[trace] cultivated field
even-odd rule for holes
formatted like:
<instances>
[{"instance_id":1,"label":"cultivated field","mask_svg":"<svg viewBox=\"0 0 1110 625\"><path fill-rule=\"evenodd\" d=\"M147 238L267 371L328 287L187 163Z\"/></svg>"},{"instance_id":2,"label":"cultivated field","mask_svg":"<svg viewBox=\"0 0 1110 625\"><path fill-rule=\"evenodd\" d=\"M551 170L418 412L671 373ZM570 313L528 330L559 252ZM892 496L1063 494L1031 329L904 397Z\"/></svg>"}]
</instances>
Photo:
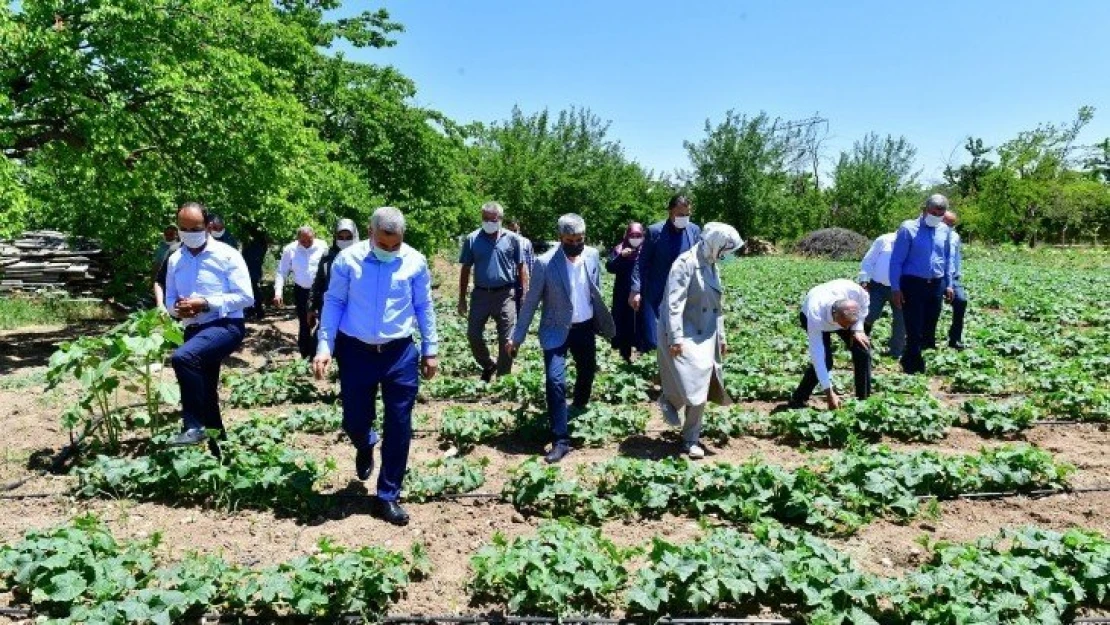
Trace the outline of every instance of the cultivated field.
<instances>
[{"instance_id":1,"label":"cultivated field","mask_svg":"<svg viewBox=\"0 0 1110 625\"><path fill-rule=\"evenodd\" d=\"M819 623L1051 623L1110 612L1110 306L1110 256L1097 252L990 253L969 248L965 264L970 302L964 352L943 348L927 354L929 377L907 378L880 352L889 331L889 315L876 326L876 396L829 414L816 397L807 411L780 411L807 361L803 331L795 325L799 300L809 287L833 277L854 277L857 265L783 257L742 259L725 266L729 347L725 380L737 404L708 415L706 460L691 463L677 457L677 438L654 409L654 355L626 367L605 345L591 410L572 424L577 449L556 469L539 461L546 440L541 353L533 335L522 348L513 376L485 385L478 380L454 304L455 268L437 262L437 300L441 337L441 376L422 386L406 496L412 524L399 529L369 517L367 484L354 480L353 451L341 433L331 385L315 384L292 363L297 322L286 317L253 325L243 350L231 360L224 388L231 439L223 466L200 450L169 451L159 444L158 411L173 425L172 371L155 371L149 381L133 371L118 374L131 388L108 389L81 407L96 372L85 371L85 387L68 371L48 390L47 364L56 342L107 331L112 325L10 330L0 334L0 402L5 428L0 483L19 485L1 495L0 526L0 603L74 621L195 617L212 611L321 616L355 611L444 615L505 610L518 615L578 614L784 617ZM61 473L44 471L70 439L65 414L78 431L101 411L125 405L115 450L104 433ZM848 351L839 345L834 380L850 393ZM47 530L91 513L67 530L21 543L25 532ZM164 351L156 342L128 345L130 358ZM161 337L157 323L140 333Z\"/></svg>"}]
</instances>

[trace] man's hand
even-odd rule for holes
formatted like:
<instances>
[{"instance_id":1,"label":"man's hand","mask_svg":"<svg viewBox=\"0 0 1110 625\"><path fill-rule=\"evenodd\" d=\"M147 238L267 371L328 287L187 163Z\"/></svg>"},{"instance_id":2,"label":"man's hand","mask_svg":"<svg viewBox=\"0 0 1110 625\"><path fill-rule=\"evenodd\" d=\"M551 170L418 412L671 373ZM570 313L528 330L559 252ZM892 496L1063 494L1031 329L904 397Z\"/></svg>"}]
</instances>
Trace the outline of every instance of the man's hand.
<instances>
[{"instance_id":1,"label":"man's hand","mask_svg":"<svg viewBox=\"0 0 1110 625\"><path fill-rule=\"evenodd\" d=\"M726 357L727 353L727 344L723 339L720 343L720 352L722 360Z\"/></svg>"},{"instance_id":2,"label":"man's hand","mask_svg":"<svg viewBox=\"0 0 1110 625\"><path fill-rule=\"evenodd\" d=\"M638 312L640 308L641 302L641 295L638 293L631 293L628 300L628 304L633 310Z\"/></svg>"},{"instance_id":3,"label":"man's hand","mask_svg":"<svg viewBox=\"0 0 1110 625\"><path fill-rule=\"evenodd\" d=\"M510 355L515 357L517 351L519 346L514 344L514 342L510 339L505 342L504 347L506 353Z\"/></svg>"},{"instance_id":4,"label":"man's hand","mask_svg":"<svg viewBox=\"0 0 1110 625\"><path fill-rule=\"evenodd\" d=\"M947 287L944 294L945 301L951 303L954 298L954 289L951 287Z\"/></svg>"},{"instance_id":5,"label":"man's hand","mask_svg":"<svg viewBox=\"0 0 1110 625\"><path fill-rule=\"evenodd\" d=\"M841 407L841 401L834 389L830 387L826 392L826 399L827 405L830 410L835 410Z\"/></svg>"},{"instance_id":6,"label":"man's hand","mask_svg":"<svg viewBox=\"0 0 1110 625\"><path fill-rule=\"evenodd\" d=\"M317 313L314 311L310 311L308 314L307 321L310 329L314 328L317 324L319 318Z\"/></svg>"},{"instance_id":7,"label":"man's hand","mask_svg":"<svg viewBox=\"0 0 1110 625\"><path fill-rule=\"evenodd\" d=\"M865 291L869 291L869 282L861 282L860 285Z\"/></svg>"},{"instance_id":8,"label":"man's hand","mask_svg":"<svg viewBox=\"0 0 1110 625\"><path fill-rule=\"evenodd\" d=\"M853 336L852 340L866 349L871 350L871 345L870 340L866 333L861 331L853 332Z\"/></svg>"},{"instance_id":9,"label":"man's hand","mask_svg":"<svg viewBox=\"0 0 1110 625\"><path fill-rule=\"evenodd\" d=\"M633 252L632 248L626 247L622 247L620 252L620 256L622 257L626 257L630 256Z\"/></svg>"},{"instance_id":10,"label":"man's hand","mask_svg":"<svg viewBox=\"0 0 1110 625\"><path fill-rule=\"evenodd\" d=\"M283 299L281 295L276 295L272 300L273 306L277 308L283 308Z\"/></svg>"},{"instance_id":11,"label":"man's hand","mask_svg":"<svg viewBox=\"0 0 1110 625\"><path fill-rule=\"evenodd\" d=\"M431 380L436 374L438 370L438 360L434 355L423 359L421 372L424 379Z\"/></svg>"},{"instance_id":12,"label":"man's hand","mask_svg":"<svg viewBox=\"0 0 1110 625\"><path fill-rule=\"evenodd\" d=\"M681 342L679 342L671 345L669 350L672 357L677 357L681 355L683 350Z\"/></svg>"},{"instance_id":13,"label":"man's hand","mask_svg":"<svg viewBox=\"0 0 1110 625\"><path fill-rule=\"evenodd\" d=\"M330 354L317 354L312 363L314 375L317 380L321 380L325 379L327 371L331 361L331 358Z\"/></svg>"},{"instance_id":14,"label":"man's hand","mask_svg":"<svg viewBox=\"0 0 1110 625\"><path fill-rule=\"evenodd\" d=\"M904 304L904 297L902 291L894 291L891 296L891 303L893 307L899 309L903 308Z\"/></svg>"},{"instance_id":15,"label":"man's hand","mask_svg":"<svg viewBox=\"0 0 1110 625\"><path fill-rule=\"evenodd\" d=\"M467 316L467 303L465 295L460 295L457 306L457 313L461 316Z\"/></svg>"},{"instance_id":16,"label":"man's hand","mask_svg":"<svg viewBox=\"0 0 1110 625\"><path fill-rule=\"evenodd\" d=\"M175 305L175 311L178 317L185 319L192 318L203 312L207 305L207 301L201 297L193 297L189 298L182 298L177 301Z\"/></svg>"}]
</instances>

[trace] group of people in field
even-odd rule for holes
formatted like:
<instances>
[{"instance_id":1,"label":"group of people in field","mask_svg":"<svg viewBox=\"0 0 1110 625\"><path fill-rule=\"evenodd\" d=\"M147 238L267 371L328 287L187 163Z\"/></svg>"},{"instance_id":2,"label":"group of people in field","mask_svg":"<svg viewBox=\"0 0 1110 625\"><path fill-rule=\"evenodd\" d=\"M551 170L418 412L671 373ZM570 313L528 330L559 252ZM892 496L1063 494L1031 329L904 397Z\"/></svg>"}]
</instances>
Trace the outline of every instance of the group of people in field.
<instances>
[{"instance_id":1,"label":"group of people in field","mask_svg":"<svg viewBox=\"0 0 1110 625\"><path fill-rule=\"evenodd\" d=\"M693 460L706 455L700 437L707 403L730 403L722 378L727 346L720 263L738 253L744 243L736 229L726 223L693 224L691 201L679 194L669 201L667 219L648 226L633 222L605 257L587 243L587 224L579 214L563 214L554 226L558 241L540 256L496 201L481 205L481 226L461 239L457 313L467 319L467 340L482 380L509 374L538 312L537 338L544 360L546 405L552 435L545 460L555 464L571 453L570 421L586 416L597 366L597 337L606 338L627 362L637 354L656 352L661 392L657 403L665 422L681 429L681 451ZM378 443L381 463L371 514L399 526L410 518L399 503L412 435L412 414L420 381L437 375L439 340L427 257L405 243L406 219L399 209L384 206L373 212L364 241L352 220L339 220L330 247L305 225L281 251L272 303L281 308L285 281L291 273L298 324L298 350L321 379L337 361L344 429L354 446L356 477L365 481L372 475ZM837 280L815 286L802 298L797 320L807 334L811 361L787 407L802 408L819 384L831 409L841 404L831 378L833 333L851 349L856 397L868 397L871 384L870 330L889 300L895 313L890 350L908 374L924 372L923 350L933 347L942 299L951 300L960 320L953 323L948 344L961 349L962 315L966 301L960 281L960 242L946 198L930 195L919 217L904 222L897 232L878 238L863 261L859 281ZM251 267L219 219L197 202L180 205L173 233L168 228L155 260L156 302L185 325L185 342L170 359L181 389L183 425L172 446L206 444L218 456L224 431L218 396L220 365L244 341L244 318L258 308L260 267ZM610 299L601 290L602 266L616 278ZM496 327L495 357L484 333L491 317ZM568 398L567 360L573 360L577 375ZM379 434L376 402L380 392L383 407Z\"/></svg>"}]
</instances>

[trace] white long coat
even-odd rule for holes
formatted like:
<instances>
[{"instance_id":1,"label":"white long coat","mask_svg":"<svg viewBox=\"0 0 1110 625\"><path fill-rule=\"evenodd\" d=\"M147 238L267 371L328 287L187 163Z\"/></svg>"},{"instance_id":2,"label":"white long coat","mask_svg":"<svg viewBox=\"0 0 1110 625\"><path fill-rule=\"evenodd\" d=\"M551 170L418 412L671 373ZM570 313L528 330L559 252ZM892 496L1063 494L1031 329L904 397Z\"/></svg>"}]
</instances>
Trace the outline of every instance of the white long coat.
<instances>
[{"instance_id":1,"label":"white long coat","mask_svg":"<svg viewBox=\"0 0 1110 625\"><path fill-rule=\"evenodd\" d=\"M725 340L722 304L723 290L716 264L704 261L704 244L700 243L675 259L670 271L660 312L657 353L663 392L668 401L677 408L704 404L707 400L726 405L732 403L723 385L721 343ZM670 355L670 346L675 343L675 336L680 337L682 352L677 358Z\"/></svg>"}]
</instances>

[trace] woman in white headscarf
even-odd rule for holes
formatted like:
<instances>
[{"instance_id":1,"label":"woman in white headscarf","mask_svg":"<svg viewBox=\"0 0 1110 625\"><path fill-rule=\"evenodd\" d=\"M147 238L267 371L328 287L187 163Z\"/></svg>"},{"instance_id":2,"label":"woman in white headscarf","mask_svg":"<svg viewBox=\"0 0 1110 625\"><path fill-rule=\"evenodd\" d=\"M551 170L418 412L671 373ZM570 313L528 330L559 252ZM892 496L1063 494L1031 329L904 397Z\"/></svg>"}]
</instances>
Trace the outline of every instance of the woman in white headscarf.
<instances>
[{"instance_id":1,"label":"woman in white headscarf","mask_svg":"<svg viewBox=\"0 0 1110 625\"><path fill-rule=\"evenodd\" d=\"M742 246L743 242L734 227L718 222L705 224L699 243L675 259L669 274L658 326L658 358L662 388L659 404L666 422L675 426L682 425L683 451L692 459L703 458L705 453L700 444L702 420L708 400L721 404L730 403L722 378L722 362L726 349L722 304L723 291L717 264ZM678 414L684 408L684 423Z\"/></svg>"}]
</instances>

